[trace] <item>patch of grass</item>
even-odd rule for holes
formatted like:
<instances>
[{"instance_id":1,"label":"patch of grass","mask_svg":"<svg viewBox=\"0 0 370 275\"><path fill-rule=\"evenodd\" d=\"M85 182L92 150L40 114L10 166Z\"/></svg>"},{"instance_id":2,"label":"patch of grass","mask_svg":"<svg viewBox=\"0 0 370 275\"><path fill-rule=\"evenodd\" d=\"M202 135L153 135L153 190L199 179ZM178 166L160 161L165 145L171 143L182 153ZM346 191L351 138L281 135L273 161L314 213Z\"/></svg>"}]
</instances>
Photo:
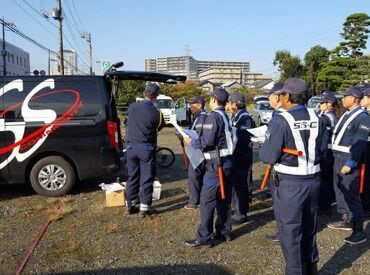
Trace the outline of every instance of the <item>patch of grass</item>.
<instances>
[{"instance_id":1,"label":"patch of grass","mask_svg":"<svg viewBox=\"0 0 370 275\"><path fill-rule=\"evenodd\" d=\"M61 258L67 255L74 255L78 254L78 251L80 247L80 243L77 241L73 239L71 239L69 240L63 241L54 245L52 248L52 254L57 258Z\"/></svg>"},{"instance_id":2,"label":"patch of grass","mask_svg":"<svg viewBox=\"0 0 370 275\"><path fill-rule=\"evenodd\" d=\"M73 212L74 212L75 208L74 210L72 207L62 204L59 209L55 210L52 211L49 217L50 222L51 221L54 221L59 220L63 218L67 215Z\"/></svg>"},{"instance_id":3,"label":"patch of grass","mask_svg":"<svg viewBox=\"0 0 370 275\"><path fill-rule=\"evenodd\" d=\"M106 232L109 234L117 233L119 229L119 228L118 224L114 223L109 223L105 225Z\"/></svg>"}]
</instances>

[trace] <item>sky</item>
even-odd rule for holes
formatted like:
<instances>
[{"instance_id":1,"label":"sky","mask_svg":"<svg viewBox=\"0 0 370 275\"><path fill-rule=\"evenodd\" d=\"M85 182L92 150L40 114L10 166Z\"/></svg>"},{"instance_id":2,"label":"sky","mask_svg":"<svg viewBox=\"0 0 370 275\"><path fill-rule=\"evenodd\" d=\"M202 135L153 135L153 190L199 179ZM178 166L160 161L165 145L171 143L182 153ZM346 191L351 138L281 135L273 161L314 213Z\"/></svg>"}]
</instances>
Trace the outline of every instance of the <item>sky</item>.
<instances>
[{"instance_id":1,"label":"sky","mask_svg":"<svg viewBox=\"0 0 370 275\"><path fill-rule=\"evenodd\" d=\"M109 60L113 62L124 61L124 70L144 70L145 59L150 58L185 55L186 44L191 50L190 55L199 60L244 61L250 62L252 72L261 72L271 77L278 77L277 68L272 65L276 50L287 49L294 55L298 55L303 59L305 53L313 46L320 45L332 50L341 40L342 25L348 15L357 12L363 12L370 15L370 0L243 0L182 0L137 0L133 1L123 0L61 0L64 11L63 30L69 42L64 39L64 49L75 48L79 56L78 62L80 71L88 72L87 42L79 37L80 30L90 32L92 37L94 72L101 73L100 65L96 61ZM55 20L42 17L43 12L51 13L56 4L56 0L1 0L0 17L4 17L5 21L14 23L18 29L41 44L54 51L58 51L58 32ZM6 40L29 52L31 61L31 70L47 70L48 54L10 31L6 31ZM370 53L370 40L364 53Z\"/></svg>"}]
</instances>

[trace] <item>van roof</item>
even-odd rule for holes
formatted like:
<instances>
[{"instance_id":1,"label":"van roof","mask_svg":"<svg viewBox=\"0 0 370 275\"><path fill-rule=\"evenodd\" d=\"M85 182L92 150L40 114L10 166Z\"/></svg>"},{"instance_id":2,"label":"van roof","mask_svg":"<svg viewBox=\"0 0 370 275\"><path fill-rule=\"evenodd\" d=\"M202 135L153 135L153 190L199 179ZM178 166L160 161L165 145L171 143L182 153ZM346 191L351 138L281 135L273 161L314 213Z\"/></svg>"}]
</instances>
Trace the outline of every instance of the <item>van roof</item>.
<instances>
[{"instance_id":1,"label":"van roof","mask_svg":"<svg viewBox=\"0 0 370 275\"><path fill-rule=\"evenodd\" d=\"M156 82L173 83L182 82L186 82L186 76L166 74L157 72L137 71L109 71L104 74L104 76L99 75L95 76L85 75L56 75L34 76L1 76L1 78L18 79L27 79L28 81L45 79L49 78L71 80L77 79L96 78L102 78L111 79L115 78L119 80L140 80Z\"/></svg>"},{"instance_id":2,"label":"van roof","mask_svg":"<svg viewBox=\"0 0 370 275\"><path fill-rule=\"evenodd\" d=\"M109 71L104 74L105 77L110 78L115 78L119 80L123 80L127 79L132 80L140 80L158 82L174 83L181 82L185 82L186 80L186 76L180 75L174 75L156 72L144 71Z\"/></svg>"}]
</instances>

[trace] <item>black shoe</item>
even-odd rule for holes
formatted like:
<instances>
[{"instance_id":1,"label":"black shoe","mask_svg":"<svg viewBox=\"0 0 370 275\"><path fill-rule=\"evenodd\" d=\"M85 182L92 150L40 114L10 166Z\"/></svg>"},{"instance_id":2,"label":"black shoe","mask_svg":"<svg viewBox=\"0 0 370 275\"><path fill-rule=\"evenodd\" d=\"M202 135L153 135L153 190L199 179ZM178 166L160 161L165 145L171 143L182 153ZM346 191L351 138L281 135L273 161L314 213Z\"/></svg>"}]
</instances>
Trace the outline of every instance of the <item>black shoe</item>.
<instances>
[{"instance_id":1,"label":"black shoe","mask_svg":"<svg viewBox=\"0 0 370 275\"><path fill-rule=\"evenodd\" d=\"M266 234L265 239L271 242L278 243L279 243L279 236L277 232L275 235L267 235Z\"/></svg>"},{"instance_id":2,"label":"black shoe","mask_svg":"<svg viewBox=\"0 0 370 275\"><path fill-rule=\"evenodd\" d=\"M129 207L131 208L127 207L126 209L126 213L130 215L134 214L139 212L139 209L136 207Z\"/></svg>"},{"instance_id":3,"label":"black shoe","mask_svg":"<svg viewBox=\"0 0 370 275\"><path fill-rule=\"evenodd\" d=\"M354 245L366 242L366 234L364 231L362 222L354 222L353 225L353 231L351 235L349 237L345 238L345 242Z\"/></svg>"},{"instance_id":4,"label":"black shoe","mask_svg":"<svg viewBox=\"0 0 370 275\"><path fill-rule=\"evenodd\" d=\"M352 230L352 226L347 219L347 216L343 215L343 217L341 221L333 222L328 224L327 227L333 229L337 229L341 230L350 231Z\"/></svg>"},{"instance_id":5,"label":"black shoe","mask_svg":"<svg viewBox=\"0 0 370 275\"><path fill-rule=\"evenodd\" d=\"M231 219L231 224L234 225L238 225L248 222L248 218L246 217L244 218L239 220Z\"/></svg>"},{"instance_id":6,"label":"black shoe","mask_svg":"<svg viewBox=\"0 0 370 275\"><path fill-rule=\"evenodd\" d=\"M156 212L154 209L150 209L145 211L141 210L140 210L138 215L140 219L141 218L144 218L148 216L152 216L157 214L157 210Z\"/></svg>"},{"instance_id":7,"label":"black shoe","mask_svg":"<svg viewBox=\"0 0 370 275\"><path fill-rule=\"evenodd\" d=\"M211 242L201 243L197 240L188 240L184 242L185 245L192 248L199 248L201 247L210 248L212 247L212 243Z\"/></svg>"},{"instance_id":8,"label":"black shoe","mask_svg":"<svg viewBox=\"0 0 370 275\"><path fill-rule=\"evenodd\" d=\"M215 240L219 242L230 242L232 239L231 235L229 234L224 235L218 234L217 234L213 236L213 240Z\"/></svg>"}]
</instances>

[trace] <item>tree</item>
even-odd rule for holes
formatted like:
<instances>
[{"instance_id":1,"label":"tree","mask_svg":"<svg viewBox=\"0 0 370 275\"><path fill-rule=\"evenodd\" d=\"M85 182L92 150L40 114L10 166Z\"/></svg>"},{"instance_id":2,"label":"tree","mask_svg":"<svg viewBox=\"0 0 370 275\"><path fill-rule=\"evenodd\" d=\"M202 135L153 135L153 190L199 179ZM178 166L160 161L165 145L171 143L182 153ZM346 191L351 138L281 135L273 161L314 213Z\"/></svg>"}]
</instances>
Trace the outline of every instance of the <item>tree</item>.
<instances>
[{"instance_id":1,"label":"tree","mask_svg":"<svg viewBox=\"0 0 370 275\"><path fill-rule=\"evenodd\" d=\"M146 85L144 81L130 80L126 80L122 81L117 81L116 99L116 103L120 105L124 105L126 106L135 101L136 97L142 97L145 86Z\"/></svg>"},{"instance_id":2,"label":"tree","mask_svg":"<svg viewBox=\"0 0 370 275\"><path fill-rule=\"evenodd\" d=\"M344 38L345 42L340 42L339 46L334 49L335 53L340 56L345 56L353 58L363 55L362 50L366 48L366 42L368 37L370 22L370 18L367 14L363 13L354 13L347 17L343 25L343 33L339 34Z\"/></svg>"},{"instance_id":3,"label":"tree","mask_svg":"<svg viewBox=\"0 0 370 275\"><path fill-rule=\"evenodd\" d=\"M317 45L313 47L306 53L304 58L305 66L307 73L307 82L309 85L310 89L314 94L316 91L316 81L318 72L322 65L323 64L329 61L329 59L330 51L323 47L319 45Z\"/></svg>"},{"instance_id":4,"label":"tree","mask_svg":"<svg viewBox=\"0 0 370 275\"><path fill-rule=\"evenodd\" d=\"M193 81L187 81L187 82L174 85L172 84L161 84L160 87L161 93L171 97L173 100L177 100L179 98L184 97L187 99L189 99L196 95L204 95L205 93L202 88L197 87L195 82Z\"/></svg>"},{"instance_id":5,"label":"tree","mask_svg":"<svg viewBox=\"0 0 370 275\"><path fill-rule=\"evenodd\" d=\"M279 81L282 82L286 80L287 78L296 77L300 77L303 75L304 69L300 59L298 56L292 56L290 52L287 50L280 50L275 53L275 58L273 62L273 65L278 65L280 73L280 77Z\"/></svg>"},{"instance_id":6,"label":"tree","mask_svg":"<svg viewBox=\"0 0 370 275\"><path fill-rule=\"evenodd\" d=\"M345 78L340 88L342 90L344 90L351 86L352 86L365 83L370 81L370 56L361 56L354 59L350 59L350 62L348 62Z\"/></svg>"}]
</instances>

